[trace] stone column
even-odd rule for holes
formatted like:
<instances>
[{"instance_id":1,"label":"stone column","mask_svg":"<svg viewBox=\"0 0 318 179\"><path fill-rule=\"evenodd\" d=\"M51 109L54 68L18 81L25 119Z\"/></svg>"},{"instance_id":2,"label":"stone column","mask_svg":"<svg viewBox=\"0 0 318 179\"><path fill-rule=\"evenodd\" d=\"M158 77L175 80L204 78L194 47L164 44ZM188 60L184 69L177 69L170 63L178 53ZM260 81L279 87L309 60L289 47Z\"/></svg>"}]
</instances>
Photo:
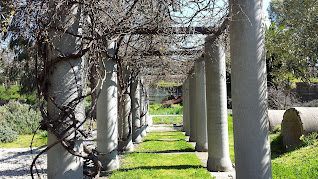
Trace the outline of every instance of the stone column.
<instances>
[{"instance_id":1,"label":"stone column","mask_svg":"<svg viewBox=\"0 0 318 179\"><path fill-rule=\"evenodd\" d=\"M150 131L149 115L149 87L150 86L146 85L146 91L145 89L146 93L146 101L145 105L146 103L145 109L146 107L146 111L147 113L145 117L146 117L146 132L149 133Z\"/></svg>"},{"instance_id":2,"label":"stone column","mask_svg":"<svg viewBox=\"0 0 318 179\"><path fill-rule=\"evenodd\" d=\"M184 92L183 99L183 119L186 125L185 128L185 134L186 136L190 136L190 107L189 109L190 104L188 103L190 103L189 88L189 79L188 77L185 81L184 86L185 91L182 92Z\"/></svg>"},{"instance_id":3,"label":"stone column","mask_svg":"<svg viewBox=\"0 0 318 179\"><path fill-rule=\"evenodd\" d=\"M84 56L80 58L73 58L55 63L49 68L48 91L48 96L54 99L54 103L48 98L47 103L48 117L52 120L56 120L60 119L60 111L57 107L61 107L69 104L70 102L83 95L85 81L85 63ZM83 178L83 159L79 157L72 155L59 143L47 151L47 174L48 178L55 179ZM56 31L52 27L52 31L49 32L50 42L52 42L52 46L48 48L48 60L53 60L60 55L67 55L76 54L81 47L81 39L72 35ZM63 16L59 16L56 18L60 18L62 23L67 23L70 25L67 30L75 34L81 34L82 31L80 21L74 19L81 19L81 8L77 3L63 8L70 14ZM74 113L77 120L82 121L85 119L85 100L76 105ZM67 124L54 126L54 130L59 131L63 131L69 126L73 125L72 121L68 118L63 118L63 122ZM58 140L50 129L48 132L48 136L47 141L49 146ZM83 152L82 140L79 138L75 144L74 150L77 152ZM50 1L49 8L54 10L55 7L52 0ZM79 127L77 123L75 127Z\"/></svg>"},{"instance_id":4,"label":"stone column","mask_svg":"<svg viewBox=\"0 0 318 179\"><path fill-rule=\"evenodd\" d=\"M133 151L134 147L132 141L132 115L130 115L131 109L131 100L129 95L130 91L129 78L130 74L128 68L129 67L124 67L123 72L123 88L125 89L121 89L121 91L122 95L120 100L119 111L120 115L118 119L118 123L119 137L121 140L118 141L118 150L123 151Z\"/></svg>"},{"instance_id":5,"label":"stone column","mask_svg":"<svg viewBox=\"0 0 318 179\"><path fill-rule=\"evenodd\" d=\"M186 132L187 123L186 119L187 117L185 109L187 104L186 105L186 101L185 103L187 97L186 96L186 89L187 91L186 86L186 79L183 83L182 88L182 98L183 108L183 112L182 125L183 123L182 131L185 132Z\"/></svg>"},{"instance_id":6,"label":"stone column","mask_svg":"<svg viewBox=\"0 0 318 179\"><path fill-rule=\"evenodd\" d=\"M208 156L207 169L210 171L228 171L232 169L232 166L229 153L228 128L227 105L226 79L225 55L223 46L217 43L208 37L205 44L205 53L206 87L207 116L208 136Z\"/></svg>"},{"instance_id":7,"label":"stone column","mask_svg":"<svg viewBox=\"0 0 318 179\"><path fill-rule=\"evenodd\" d=\"M195 148L197 151L204 152L208 150L207 128L206 104L206 90L205 69L205 64L204 59L205 58L201 57L196 60L194 70L195 68L195 102L194 102L196 110L195 114L196 122L196 144Z\"/></svg>"},{"instance_id":8,"label":"stone column","mask_svg":"<svg viewBox=\"0 0 318 179\"><path fill-rule=\"evenodd\" d=\"M189 114L190 120L190 134L189 141L191 142L195 142L196 140L196 125L197 121L196 116L195 97L195 78L196 74L194 73L194 69L192 69L189 74L189 108L190 116Z\"/></svg>"},{"instance_id":9,"label":"stone column","mask_svg":"<svg viewBox=\"0 0 318 179\"><path fill-rule=\"evenodd\" d=\"M101 92L97 101L97 149L100 152L98 156L103 166L102 171L110 171L115 170L119 168L119 163L117 150L118 144L118 120L117 122L118 112L117 84L117 68L116 61L111 58L105 58L104 62L106 69L106 77L104 82L101 88ZM111 56L114 54L115 42L109 42L108 49L108 55Z\"/></svg>"},{"instance_id":10,"label":"stone column","mask_svg":"<svg viewBox=\"0 0 318 179\"><path fill-rule=\"evenodd\" d=\"M146 119L145 114L146 116L145 111L146 113L145 106L145 86L143 78L140 82L141 83L140 87L141 85L140 94L140 116L141 114L140 118L141 132L141 136L142 138L146 137L147 133L146 132L146 121L145 121Z\"/></svg>"},{"instance_id":11,"label":"stone column","mask_svg":"<svg viewBox=\"0 0 318 179\"><path fill-rule=\"evenodd\" d=\"M140 120L140 87L139 80L137 79L133 79L131 86L131 94L132 112L132 138L133 142L139 143L142 142Z\"/></svg>"},{"instance_id":12,"label":"stone column","mask_svg":"<svg viewBox=\"0 0 318 179\"><path fill-rule=\"evenodd\" d=\"M263 17L262 4L262 0L229 0L230 18L230 43L232 66L232 88L232 98L234 133L235 161L236 175L238 179L256 178L261 179L266 179L271 178L271 166L270 143L268 132L267 92L266 75L265 46Z\"/></svg>"}]
</instances>

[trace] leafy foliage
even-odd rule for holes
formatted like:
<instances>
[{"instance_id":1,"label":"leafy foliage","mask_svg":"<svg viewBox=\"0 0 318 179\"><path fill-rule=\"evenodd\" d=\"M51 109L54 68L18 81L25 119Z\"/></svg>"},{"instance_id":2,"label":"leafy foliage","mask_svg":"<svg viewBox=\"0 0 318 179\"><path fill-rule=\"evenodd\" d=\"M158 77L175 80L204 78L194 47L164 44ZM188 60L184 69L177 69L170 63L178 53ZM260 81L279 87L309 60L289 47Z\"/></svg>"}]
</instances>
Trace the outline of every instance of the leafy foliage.
<instances>
[{"instance_id":1,"label":"leafy foliage","mask_svg":"<svg viewBox=\"0 0 318 179\"><path fill-rule=\"evenodd\" d=\"M9 127L13 130L17 132L19 134L31 134L37 129L42 118L40 112L33 109L32 109L30 105L26 104L22 104L17 101L10 101L9 103L4 106L0 106L0 125L3 125Z\"/></svg>"},{"instance_id":2,"label":"leafy foliage","mask_svg":"<svg viewBox=\"0 0 318 179\"><path fill-rule=\"evenodd\" d=\"M300 1L288 0L272 0L270 4L269 13L272 23L266 31L266 47L267 51L266 53L268 64L269 80L276 84L285 83L285 86L289 86L290 81L296 78L300 78L303 81L309 82L310 78L317 76L317 69L316 69L318 49L318 23L317 19L318 17L317 0L304 0Z\"/></svg>"},{"instance_id":3,"label":"leafy foliage","mask_svg":"<svg viewBox=\"0 0 318 179\"><path fill-rule=\"evenodd\" d=\"M12 130L10 127L6 126L0 126L0 143L9 143L15 141L18 137L18 133Z\"/></svg>"}]
</instances>

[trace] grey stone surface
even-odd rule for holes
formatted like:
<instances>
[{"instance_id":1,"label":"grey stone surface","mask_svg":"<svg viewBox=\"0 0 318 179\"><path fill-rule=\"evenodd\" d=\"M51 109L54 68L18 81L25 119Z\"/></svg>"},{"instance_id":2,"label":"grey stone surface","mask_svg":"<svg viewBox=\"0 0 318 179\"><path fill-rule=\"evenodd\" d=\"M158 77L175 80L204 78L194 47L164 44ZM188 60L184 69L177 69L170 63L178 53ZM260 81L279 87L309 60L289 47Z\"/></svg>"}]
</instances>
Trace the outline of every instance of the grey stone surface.
<instances>
[{"instance_id":1,"label":"grey stone surface","mask_svg":"<svg viewBox=\"0 0 318 179\"><path fill-rule=\"evenodd\" d=\"M229 0L230 18L230 38L231 68L232 72L231 77L232 102L233 116L234 140L236 176L239 179L267 179L271 178L271 165L270 144L268 126L267 101L267 85L266 74L265 43L262 4L262 0Z\"/></svg>"}]
</instances>

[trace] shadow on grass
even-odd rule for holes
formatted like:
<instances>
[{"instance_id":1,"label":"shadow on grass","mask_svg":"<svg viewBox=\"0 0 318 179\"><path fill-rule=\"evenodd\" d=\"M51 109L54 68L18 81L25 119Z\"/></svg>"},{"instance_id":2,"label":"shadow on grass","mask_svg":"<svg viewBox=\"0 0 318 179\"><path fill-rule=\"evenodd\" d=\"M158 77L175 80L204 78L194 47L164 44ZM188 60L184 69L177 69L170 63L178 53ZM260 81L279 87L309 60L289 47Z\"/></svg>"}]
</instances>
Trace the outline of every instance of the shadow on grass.
<instances>
[{"instance_id":1,"label":"shadow on grass","mask_svg":"<svg viewBox=\"0 0 318 179\"><path fill-rule=\"evenodd\" d=\"M137 151L135 152L131 152L134 153L160 153L158 154L166 153L170 153L185 152L195 152L195 150L191 148L184 148L186 149L176 150L172 150L158 151L143 151L137 152Z\"/></svg>"},{"instance_id":2,"label":"shadow on grass","mask_svg":"<svg viewBox=\"0 0 318 179\"><path fill-rule=\"evenodd\" d=\"M281 134L278 135L280 136L278 136L272 141L271 142L271 159L274 159L285 153L286 151L283 144L283 138Z\"/></svg>"},{"instance_id":3,"label":"shadow on grass","mask_svg":"<svg viewBox=\"0 0 318 179\"><path fill-rule=\"evenodd\" d=\"M187 169L191 169L191 168L193 169L204 168L203 166L199 165L173 165L169 166L143 166L131 168L125 168L117 170L121 172L127 171L140 169L151 170L153 169L158 170L163 169L167 170L171 169L169 170L175 169L180 170Z\"/></svg>"},{"instance_id":4,"label":"shadow on grass","mask_svg":"<svg viewBox=\"0 0 318 179\"><path fill-rule=\"evenodd\" d=\"M161 142L172 142L185 141L184 139L172 139L174 138L168 139L163 138L161 139L147 139L142 142L152 142L156 141Z\"/></svg>"}]
</instances>

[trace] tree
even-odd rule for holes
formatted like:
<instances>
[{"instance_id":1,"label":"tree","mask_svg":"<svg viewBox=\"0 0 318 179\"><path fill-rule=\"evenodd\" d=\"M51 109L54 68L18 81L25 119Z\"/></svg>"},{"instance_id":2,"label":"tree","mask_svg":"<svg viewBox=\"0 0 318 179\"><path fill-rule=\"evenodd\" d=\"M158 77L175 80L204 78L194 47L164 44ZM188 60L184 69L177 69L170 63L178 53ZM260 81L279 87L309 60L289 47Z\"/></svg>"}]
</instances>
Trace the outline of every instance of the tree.
<instances>
[{"instance_id":1,"label":"tree","mask_svg":"<svg viewBox=\"0 0 318 179\"><path fill-rule=\"evenodd\" d=\"M266 43L268 67L270 73L269 80L278 85L282 82L284 82L288 85L292 79L299 78L306 82L310 82L310 78L314 78L317 77L318 43L318 17L317 0L303 0L299 1L289 0L272 0L270 4L269 13L270 19L272 23L268 29L266 29Z\"/></svg>"}]
</instances>

